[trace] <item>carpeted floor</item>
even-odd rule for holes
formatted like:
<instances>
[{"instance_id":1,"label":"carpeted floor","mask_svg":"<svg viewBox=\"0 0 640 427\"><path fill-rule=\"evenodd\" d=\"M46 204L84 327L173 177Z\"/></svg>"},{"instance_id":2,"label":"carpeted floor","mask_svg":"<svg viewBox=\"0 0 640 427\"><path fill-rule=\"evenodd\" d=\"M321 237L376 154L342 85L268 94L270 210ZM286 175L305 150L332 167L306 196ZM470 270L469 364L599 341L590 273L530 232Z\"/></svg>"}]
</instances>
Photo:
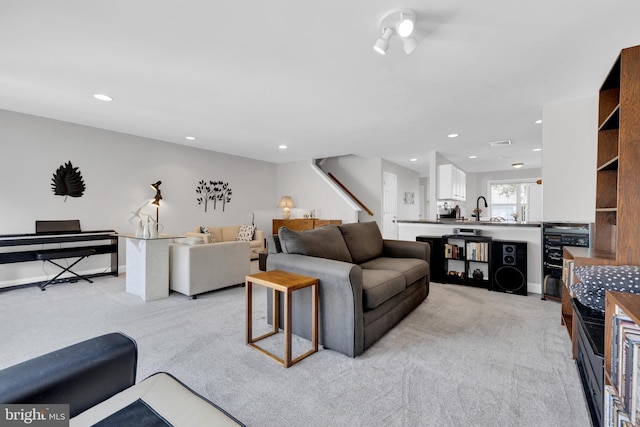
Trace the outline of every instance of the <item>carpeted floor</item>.
<instances>
[{"instance_id":1,"label":"carpeted floor","mask_svg":"<svg viewBox=\"0 0 640 427\"><path fill-rule=\"evenodd\" d=\"M335 352L322 349L287 370L245 344L245 288L236 287L210 293L193 300L172 292L169 298L145 303L137 296L126 294L124 274L117 278L97 278L93 284L80 283L51 286L44 292L32 287L0 293L0 368L103 333L120 331L136 339L139 349L138 381L157 371L169 372L250 426L575 426L591 426L566 330L560 324L560 305L550 301L541 301L536 294L525 297L460 286L433 283L427 300L360 357L352 359ZM254 298L254 322L267 330L264 288L256 286ZM276 352L281 350L281 335L264 344ZM301 353L309 343L296 338L293 352Z\"/></svg>"}]
</instances>

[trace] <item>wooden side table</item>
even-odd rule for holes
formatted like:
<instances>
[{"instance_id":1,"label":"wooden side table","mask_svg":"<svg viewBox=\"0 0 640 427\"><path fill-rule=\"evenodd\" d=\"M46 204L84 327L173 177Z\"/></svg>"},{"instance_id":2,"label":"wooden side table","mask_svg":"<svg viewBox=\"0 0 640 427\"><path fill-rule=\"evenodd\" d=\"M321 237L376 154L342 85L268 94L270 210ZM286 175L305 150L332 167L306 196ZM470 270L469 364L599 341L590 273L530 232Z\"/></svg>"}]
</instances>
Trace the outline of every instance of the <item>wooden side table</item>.
<instances>
[{"instance_id":1,"label":"wooden side table","mask_svg":"<svg viewBox=\"0 0 640 427\"><path fill-rule=\"evenodd\" d=\"M318 279L311 277L278 270L273 270L246 276L246 307L247 317L246 344L271 358L286 368L318 351ZM312 286L312 349L291 360L291 351L292 295L294 291L305 288ZM252 338L252 284L257 284L272 289L273 295L273 330L257 338ZM256 342L273 335L279 332L279 292L284 293L284 359L280 358L255 344Z\"/></svg>"}]
</instances>

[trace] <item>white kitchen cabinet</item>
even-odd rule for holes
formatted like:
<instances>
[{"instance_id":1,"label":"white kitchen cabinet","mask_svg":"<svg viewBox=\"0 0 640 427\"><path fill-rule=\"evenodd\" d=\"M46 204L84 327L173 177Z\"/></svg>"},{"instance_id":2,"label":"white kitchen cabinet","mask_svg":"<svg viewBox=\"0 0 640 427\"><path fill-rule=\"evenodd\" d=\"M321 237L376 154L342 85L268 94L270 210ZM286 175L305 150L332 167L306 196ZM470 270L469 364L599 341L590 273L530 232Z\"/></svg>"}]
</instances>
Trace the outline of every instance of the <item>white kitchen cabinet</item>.
<instances>
[{"instance_id":1,"label":"white kitchen cabinet","mask_svg":"<svg viewBox=\"0 0 640 427\"><path fill-rule=\"evenodd\" d=\"M438 166L438 200L449 200L466 201L466 173L452 164L446 164Z\"/></svg>"}]
</instances>

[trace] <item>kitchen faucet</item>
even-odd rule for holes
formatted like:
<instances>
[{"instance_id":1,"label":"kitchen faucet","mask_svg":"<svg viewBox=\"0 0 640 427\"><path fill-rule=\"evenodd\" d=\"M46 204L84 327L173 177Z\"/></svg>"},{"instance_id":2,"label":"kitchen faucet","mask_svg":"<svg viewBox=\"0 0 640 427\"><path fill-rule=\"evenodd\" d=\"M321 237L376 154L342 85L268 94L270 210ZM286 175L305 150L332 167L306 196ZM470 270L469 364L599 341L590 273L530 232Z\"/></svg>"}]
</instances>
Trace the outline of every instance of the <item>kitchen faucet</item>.
<instances>
[{"instance_id":1,"label":"kitchen faucet","mask_svg":"<svg viewBox=\"0 0 640 427\"><path fill-rule=\"evenodd\" d=\"M480 221L480 208L479 204L481 198L482 199L484 200L484 207L487 208L488 206L486 199L484 196L480 196L477 198L476 205L476 221Z\"/></svg>"}]
</instances>

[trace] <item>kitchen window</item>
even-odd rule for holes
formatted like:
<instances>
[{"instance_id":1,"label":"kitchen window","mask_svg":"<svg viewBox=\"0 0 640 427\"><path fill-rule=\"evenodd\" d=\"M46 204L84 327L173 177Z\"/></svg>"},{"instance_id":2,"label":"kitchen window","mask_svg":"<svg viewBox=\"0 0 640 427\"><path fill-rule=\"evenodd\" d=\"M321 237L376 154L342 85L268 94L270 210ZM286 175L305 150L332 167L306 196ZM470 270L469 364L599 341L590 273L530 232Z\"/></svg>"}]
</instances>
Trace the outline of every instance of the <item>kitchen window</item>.
<instances>
[{"instance_id":1,"label":"kitchen window","mask_svg":"<svg viewBox=\"0 0 640 427\"><path fill-rule=\"evenodd\" d=\"M490 216L493 218L502 218L507 221L511 222L518 221L536 221L541 219L542 192L540 187L533 179L531 181L489 182L490 192Z\"/></svg>"}]
</instances>

